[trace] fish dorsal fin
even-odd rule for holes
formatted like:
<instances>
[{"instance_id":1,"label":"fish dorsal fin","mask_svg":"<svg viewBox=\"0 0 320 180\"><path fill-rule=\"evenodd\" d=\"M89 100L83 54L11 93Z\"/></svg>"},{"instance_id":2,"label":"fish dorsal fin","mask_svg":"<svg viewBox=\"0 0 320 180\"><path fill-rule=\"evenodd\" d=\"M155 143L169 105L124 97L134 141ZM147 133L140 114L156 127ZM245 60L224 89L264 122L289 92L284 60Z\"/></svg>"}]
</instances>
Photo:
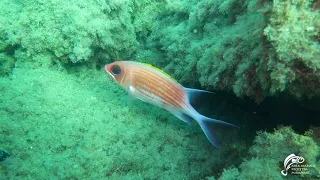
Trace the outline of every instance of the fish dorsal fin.
<instances>
[{"instance_id":1,"label":"fish dorsal fin","mask_svg":"<svg viewBox=\"0 0 320 180\"><path fill-rule=\"evenodd\" d=\"M168 74L162 70L152 65L147 63L142 63L145 65L159 72L172 80L177 83L178 83L175 79Z\"/></svg>"}]
</instances>

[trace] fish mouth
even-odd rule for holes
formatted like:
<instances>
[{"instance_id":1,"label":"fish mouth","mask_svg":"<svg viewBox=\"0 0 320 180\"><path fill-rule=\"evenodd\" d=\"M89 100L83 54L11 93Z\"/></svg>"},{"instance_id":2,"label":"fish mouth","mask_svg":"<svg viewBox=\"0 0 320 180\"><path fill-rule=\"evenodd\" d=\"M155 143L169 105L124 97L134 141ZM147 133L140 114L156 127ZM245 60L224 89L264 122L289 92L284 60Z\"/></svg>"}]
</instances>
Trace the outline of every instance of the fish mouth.
<instances>
[{"instance_id":1,"label":"fish mouth","mask_svg":"<svg viewBox=\"0 0 320 180\"><path fill-rule=\"evenodd\" d=\"M114 76L108 69L108 65L105 65L104 69L107 74L108 74L111 79L115 81L116 80Z\"/></svg>"}]
</instances>

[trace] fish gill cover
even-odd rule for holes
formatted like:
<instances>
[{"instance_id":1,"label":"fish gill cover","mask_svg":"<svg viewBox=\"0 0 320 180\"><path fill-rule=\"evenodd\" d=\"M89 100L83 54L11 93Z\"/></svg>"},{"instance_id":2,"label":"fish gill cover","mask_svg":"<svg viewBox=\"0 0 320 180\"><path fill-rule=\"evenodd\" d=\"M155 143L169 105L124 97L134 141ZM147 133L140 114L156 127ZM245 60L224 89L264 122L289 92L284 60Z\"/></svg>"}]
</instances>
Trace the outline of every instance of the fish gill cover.
<instances>
[{"instance_id":1,"label":"fish gill cover","mask_svg":"<svg viewBox=\"0 0 320 180\"><path fill-rule=\"evenodd\" d=\"M283 161L289 154L294 153L304 157L308 164L316 166L306 175L291 175L291 178L319 178L319 115L320 75L320 0L158 0L73 0L69 1L55 0L0 0L0 149L10 154L0 165L0 179L48 179L100 179L105 178L122 179L282 179ZM121 59L139 61L152 64L163 70L185 86L219 92L216 97L202 101L200 110L215 118L226 120L237 120L241 128L237 130L223 129L219 132L225 148L217 150L210 145L197 126L187 126L165 112L139 102L129 103L124 92L112 83L101 70L104 64ZM276 127L282 124L294 127ZM253 103L249 98L261 105Z\"/></svg>"}]
</instances>

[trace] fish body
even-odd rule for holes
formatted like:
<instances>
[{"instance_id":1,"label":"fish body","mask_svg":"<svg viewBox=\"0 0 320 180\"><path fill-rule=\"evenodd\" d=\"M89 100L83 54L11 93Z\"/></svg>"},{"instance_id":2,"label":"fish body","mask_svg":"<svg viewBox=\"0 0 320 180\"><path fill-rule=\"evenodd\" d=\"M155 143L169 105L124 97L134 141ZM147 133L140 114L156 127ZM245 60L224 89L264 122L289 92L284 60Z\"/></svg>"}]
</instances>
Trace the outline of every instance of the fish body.
<instances>
[{"instance_id":1,"label":"fish body","mask_svg":"<svg viewBox=\"0 0 320 180\"><path fill-rule=\"evenodd\" d=\"M192 120L193 119L197 121L203 130L209 140L214 146L218 147L217 141L215 139L212 131L207 127L211 123L216 123L235 126L229 123L209 118L198 113L191 105L189 99L200 93L210 93L210 92L201 90L185 88L171 77L163 71L148 64L131 61L117 61L110 64L107 64L104 69L115 82L127 91L133 96L145 102L155 105L168 111L186 123L191 124Z\"/></svg>"}]
</instances>

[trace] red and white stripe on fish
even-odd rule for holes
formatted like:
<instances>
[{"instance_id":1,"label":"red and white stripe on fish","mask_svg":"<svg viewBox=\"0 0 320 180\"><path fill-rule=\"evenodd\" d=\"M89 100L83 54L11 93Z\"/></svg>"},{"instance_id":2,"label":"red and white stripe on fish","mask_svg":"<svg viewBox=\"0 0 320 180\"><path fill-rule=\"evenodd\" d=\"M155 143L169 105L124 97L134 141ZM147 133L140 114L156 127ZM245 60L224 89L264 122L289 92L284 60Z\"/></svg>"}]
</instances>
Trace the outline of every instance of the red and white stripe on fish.
<instances>
[{"instance_id":1,"label":"red and white stripe on fish","mask_svg":"<svg viewBox=\"0 0 320 180\"><path fill-rule=\"evenodd\" d=\"M187 105L186 103L187 99L186 94L182 86L170 78L158 71L153 70L150 66L138 66L132 70L132 81L129 89L132 94L137 96L140 99L166 109L180 109L187 110Z\"/></svg>"},{"instance_id":2,"label":"red and white stripe on fish","mask_svg":"<svg viewBox=\"0 0 320 180\"><path fill-rule=\"evenodd\" d=\"M208 139L214 146L218 147L218 144L214 137L213 132L208 126L215 123L238 127L235 125L222 121L206 117L197 112L190 104L189 99L200 93L212 93L207 91L187 88L184 87L163 71L148 64L130 61L117 61L105 66L105 70L114 81L123 88L129 92L133 96L141 100L165 109L183 121L190 124L193 119L197 121L204 132Z\"/></svg>"}]
</instances>

